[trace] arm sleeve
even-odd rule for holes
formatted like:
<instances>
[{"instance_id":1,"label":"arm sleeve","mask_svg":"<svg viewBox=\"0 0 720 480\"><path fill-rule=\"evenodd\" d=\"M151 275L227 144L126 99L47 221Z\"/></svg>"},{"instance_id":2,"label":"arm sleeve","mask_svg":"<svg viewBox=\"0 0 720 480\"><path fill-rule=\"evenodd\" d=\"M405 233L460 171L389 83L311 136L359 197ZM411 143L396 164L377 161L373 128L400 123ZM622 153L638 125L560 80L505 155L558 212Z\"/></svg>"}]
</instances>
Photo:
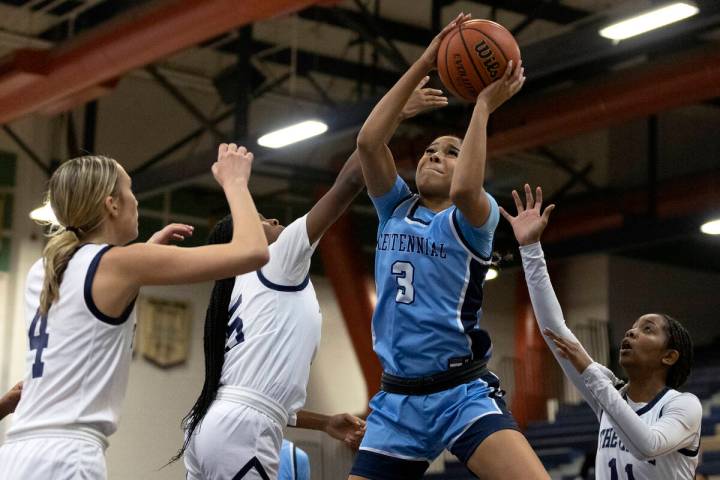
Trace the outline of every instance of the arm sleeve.
<instances>
[{"instance_id":1,"label":"arm sleeve","mask_svg":"<svg viewBox=\"0 0 720 480\"><path fill-rule=\"evenodd\" d=\"M566 325L561 307L552 286L548 272L543 251L539 242L529 245L520 247L521 254L526 281L538 326L542 332L546 327L563 337L579 343L572 331ZM596 415L600 414L601 410L597 401L588 389L582 376L569 361L559 355L558 349L550 339L543 335L545 341L567 377L573 384L587 403L591 406ZM613 388L617 380L610 370L599 365L598 369Z\"/></svg>"},{"instance_id":2,"label":"arm sleeve","mask_svg":"<svg viewBox=\"0 0 720 480\"><path fill-rule=\"evenodd\" d=\"M269 246L270 258L268 263L260 269L264 279L279 286L293 287L303 283L309 273L311 258L318 243L310 244L306 225L307 214L293 222L285 228L274 243Z\"/></svg>"},{"instance_id":3,"label":"arm sleeve","mask_svg":"<svg viewBox=\"0 0 720 480\"><path fill-rule=\"evenodd\" d=\"M583 374L584 382L600 407L612 424L615 431L630 452L640 460L648 460L683 448L692 447L701 421L702 407L698 399L692 394L681 394L669 401L662 409L662 416L653 424L646 424L624 399L611 382L600 370L597 364L592 364Z\"/></svg>"},{"instance_id":4,"label":"arm sleeve","mask_svg":"<svg viewBox=\"0 0 720 480\"><path fill-rule=\"evenodd\" d=\"M390 191L378 197L369 196L377 212L379 219L381 225L389 219L396 208L404 201L412 196L411 192L405 181L398 175L394 184Z\"/></svg>"},{"instance_id":5,"label":"arm sleeve","mask_svg":"<svg viewBox=\"0 0 720 480\"><path fill-rule=\"evenodd\" d=\"M478 256L486 258L492 256L492 240L500 218L499 208L497 202L489 193L485 192L490 206L490 212L486 222L482 225L477 227L472 225L457 207L452 208L453 221L461 236L463 242L472 252Z\"/></svg>"}]
</instances>

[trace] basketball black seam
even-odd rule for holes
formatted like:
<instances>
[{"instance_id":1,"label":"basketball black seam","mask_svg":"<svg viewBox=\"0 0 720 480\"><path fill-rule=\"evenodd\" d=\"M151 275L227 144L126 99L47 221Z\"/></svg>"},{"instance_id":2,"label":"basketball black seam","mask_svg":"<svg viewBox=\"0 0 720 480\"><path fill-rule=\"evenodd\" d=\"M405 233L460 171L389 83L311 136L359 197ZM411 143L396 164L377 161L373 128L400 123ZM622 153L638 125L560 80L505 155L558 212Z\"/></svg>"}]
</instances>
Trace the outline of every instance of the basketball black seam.
<instances>
[{"instance_id":1,"label":"basketball black seam","mask_svg":"<svg viewBox=\"0 0 720 480\"><path fill-rule=\"evenodd\" d=\"M468 47L465 42L464 38L461 34L460 36L463 46L465 49L471 64L477 75L484 84L483 78L480 72L477 68L473 60L473 57ZM462 24L460 24L459 28L461 33L462 31ZM483 88L487 86L486 84Z\"/></svg>"},{"instance_id":2,"label":"basketball black seam","mask_svg":"<svg viewBox=\"0 0 720 480\"><path fill-rule=\"evenodd\" d=\"M457 88L454 82L453 76L449 68L448 61L448 54L450 43L454 35L460 33L459 27L458 30L449 34L453 36L447 38L446 48L444 57L445 59L446 69L448 76L448 78L451 84L451 88L455 94L462 97L460 94L461 90ZM461 38L462 40L462 35Z\"/></svg>"},{"instance_id":3,"label":"basketball black seam","mask_svg":"<svg viewBox=\"0 0 720 480\"><path fill-rule=\"evenodd\" d=\"M471 28L467 28L468 30L472 30L482 34L489 42L491 42L502 55L506 63L507 64L509 60L509 56L505 54L505 53L497 42L494 41L489 35L482 31L477 29Z\"/></svg>"}]
</instances>

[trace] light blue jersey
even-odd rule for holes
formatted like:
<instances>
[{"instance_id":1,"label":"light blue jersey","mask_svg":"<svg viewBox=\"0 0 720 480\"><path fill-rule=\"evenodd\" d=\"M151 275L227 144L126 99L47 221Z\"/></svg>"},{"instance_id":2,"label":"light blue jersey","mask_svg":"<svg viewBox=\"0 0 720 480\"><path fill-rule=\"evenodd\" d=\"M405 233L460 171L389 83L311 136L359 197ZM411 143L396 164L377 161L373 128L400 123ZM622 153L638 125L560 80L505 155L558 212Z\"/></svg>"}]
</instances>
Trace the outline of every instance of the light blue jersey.
<instances>
[{"instance_id":1,"label":"light blue jersey","mask_svg":"<svg viewBox=\"0 0 720 480\"><path fill-rule=\"evenodd\" d=\"M392 189L381 197L371 197L379 216L379 223L375 264L375 277L378 298L372 324L374 349L387 373L407 377L425 376L467 363L471 359L489 359L492 348L488 336L480 327L484 279L491 260L493 235L499 220L499 211L496 201L488 194L491 210L488 220L482 227L473 227L455 206L437 213L420 205L420 196L411 193L406 183L399 176Z\"/></svg>"}]
</instances>

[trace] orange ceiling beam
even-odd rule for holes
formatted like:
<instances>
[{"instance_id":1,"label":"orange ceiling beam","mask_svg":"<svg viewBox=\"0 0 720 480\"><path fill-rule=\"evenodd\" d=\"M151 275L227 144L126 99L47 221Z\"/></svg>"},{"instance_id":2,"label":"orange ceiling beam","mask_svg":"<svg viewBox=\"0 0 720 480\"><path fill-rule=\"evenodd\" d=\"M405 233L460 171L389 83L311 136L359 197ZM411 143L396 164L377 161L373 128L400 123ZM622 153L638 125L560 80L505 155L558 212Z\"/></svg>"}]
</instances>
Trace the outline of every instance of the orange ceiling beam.
<instances>
[{"instance_id":1,"label":"orange ceiling beam","mask_svg":"<svg viewBox=\"0 0 720 480\"><path fill-rule=\"evenodd\" d=\"M273 0L251 1L229 0L163 0L130 11L120 17L52 50L44 52L24 51L21 56L11 57L0 65L0 124L4 124L83 91L121 76L129 71L154 62L235 28L272 17L291 13L320 2L316 0Z\"/></svg>"},{"instance_id":2,"label":"orange ceiling beam","mask_svg":"<svg viewBox=\"0 0 720 480\"><path fill-rule=\"evenodd\" d=\"M551 222L552 226L544 236L544 241L551 243L621 228L628 218L648 214L648 196L646 188L609 195L600 195L597 199L560 204L558 210ZM716 214L720 213L720 172L689 175L661 182L657 185L656 208L656 218L663 220L683 217L689 215Z\"/></svg>"},{"instance_id":3,"label":"orange ceiling beam","mask_svg":"<svg viewBox=\"0 0 720 480\"><path fill-rule=\"evenodd\" d=\"M720 44L715 43L711 46L701 50L667 57L657 62L619 71L592 82L558 92L547 92L533 99L524 99L507 109L501 109L493 115L493 124L497 128L488 139L488 151L492 156L548 144L583 133L607 127L662 111L699 102L720 96Z\"/></svg>"}]
</instances>

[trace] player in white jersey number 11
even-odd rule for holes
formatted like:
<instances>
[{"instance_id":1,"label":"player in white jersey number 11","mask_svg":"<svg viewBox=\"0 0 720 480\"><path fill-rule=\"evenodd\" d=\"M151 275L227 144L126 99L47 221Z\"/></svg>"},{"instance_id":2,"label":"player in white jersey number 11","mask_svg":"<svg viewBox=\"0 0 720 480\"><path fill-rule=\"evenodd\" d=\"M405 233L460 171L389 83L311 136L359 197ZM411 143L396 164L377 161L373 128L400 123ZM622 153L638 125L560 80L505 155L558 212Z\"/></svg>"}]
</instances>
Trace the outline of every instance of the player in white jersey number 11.
<instances>
[{"instance_id":1,"label":"player in white jersey number 11","mask_svg":"<svg viewBox=\"0 0 720 480\"><path fill-rule=\"evenodd\" d=\"M698 460L702 407L697 397L690 393L677 392L690 374L693 356L693 346L689 333L679 322L666 314L651 313L640 316L626 332L620 346L619 362L630 379L623 385L609 369L594 362L565 323L562 310L553 290L539 241L554 205L549 206L541 214L542 190L537 186L535 199L529 185L525 185L525 206L516 191L512 192L518 213L514 217L501 208L501 213L511 224L520 248L526 280L536 318L549 346L565 373L595 412L600 422L595 474L598 480L689 480L694 478Z\"/></svg>"}]
</instances>

